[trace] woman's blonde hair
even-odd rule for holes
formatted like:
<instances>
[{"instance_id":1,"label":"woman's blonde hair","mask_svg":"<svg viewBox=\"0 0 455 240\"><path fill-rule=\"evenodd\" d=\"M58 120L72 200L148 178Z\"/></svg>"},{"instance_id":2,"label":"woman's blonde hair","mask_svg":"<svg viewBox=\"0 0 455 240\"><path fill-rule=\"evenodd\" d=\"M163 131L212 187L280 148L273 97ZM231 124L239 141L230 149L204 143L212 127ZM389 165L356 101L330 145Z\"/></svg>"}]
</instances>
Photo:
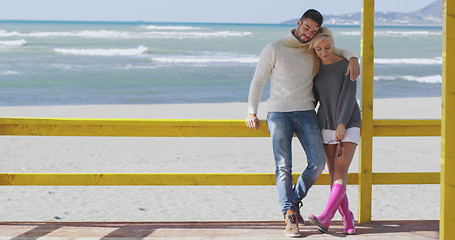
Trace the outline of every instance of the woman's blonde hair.
<instances>
[{"instance_id":1,"label":"woman's blonde hair","mask_svg":"<svg viewBox=\"0 0 455 240\"><path fill-rule=\"evenodd\" d=\"M313 69L313 76L314 76L319 72L320 64L320 59L317 55L315 51L315 47L321 42L324 40L329 40L332 44L334 46L335 41L332 33L328 28L324 26L320 28L318 33L311 42L311 43L309 48L312 54L314 60Z\"/></svg>"}]
</instances>

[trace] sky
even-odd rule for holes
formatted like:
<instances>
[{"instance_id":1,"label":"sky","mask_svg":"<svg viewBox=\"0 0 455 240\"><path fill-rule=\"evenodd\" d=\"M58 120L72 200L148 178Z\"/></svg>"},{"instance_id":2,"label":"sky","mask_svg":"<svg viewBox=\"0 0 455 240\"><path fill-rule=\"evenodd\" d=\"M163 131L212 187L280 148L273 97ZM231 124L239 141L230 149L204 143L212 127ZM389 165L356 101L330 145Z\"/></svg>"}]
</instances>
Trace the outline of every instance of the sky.
<instances>
[{"instance_id":1,"label":"sky","mask_svg":"<svg viewBox=\"0 0 455 240\"><path fill-rule=\"evenodd\" d=\"M193 22L234 23L279 23L287 20L299 18L308 8L315 8L323 14L338 14L360 12L363 0L314 0L310 1L286 0L282 1L272 0L229 0L225 1L217 0L1 0L0 15L0 20L64 20L87 21L139 21L162 22ZM423 8L435 0L375 0L375 11L411 12Z\"/></svg>"}]
</instances>

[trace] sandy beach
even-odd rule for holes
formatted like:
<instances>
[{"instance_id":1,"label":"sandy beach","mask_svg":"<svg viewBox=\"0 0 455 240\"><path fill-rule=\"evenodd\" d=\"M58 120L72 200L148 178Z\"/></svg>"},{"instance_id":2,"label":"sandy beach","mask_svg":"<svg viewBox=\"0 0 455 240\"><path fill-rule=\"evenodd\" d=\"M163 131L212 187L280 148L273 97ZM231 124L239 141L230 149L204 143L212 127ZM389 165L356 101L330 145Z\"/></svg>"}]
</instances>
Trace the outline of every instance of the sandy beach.
<instances>
[{"instance_id":1,"label":"sandy beach","mask_svg":"<svg viewBox=\"0 0 455 240\"><path fill-rule=\"evenodd\" d=\"M161 138L87 137L34 137L0 136L1 171L5 173L96 173L209 173L213 172L228 173L274 173L274 165L270 138ZM275 186L165 187L159 186L93 187L17 187L1 186L0 191L0 221L152 221L283 220L278 203ZM153 119L245 119L248 103L207 103L202 104L118 105L48 106L24 106L0 107L0 115L4 117L108 118ZM401 137L397 138L375 138L373 152L373 172L440 172L441 137ZM382 185L373 187L372 220L439 219L439 206L440 192L439 185ZM378 99L374 101L374 119L441 119L441 98L403 98L398 99ZM304 200L303 213L305 218L310 214L322 211L329 193L328 186L314 186ZM293 152L294 172L301 172L305 167L305 154L295 138ZM348 195L352 211L357 219L357 186L348 186ZM349 172L358 172L358 156L356 152ZM258 117L265 120L267 105L261 102ZM338 214L334 219L340 219Z\"/></svg>"}]
</instances>

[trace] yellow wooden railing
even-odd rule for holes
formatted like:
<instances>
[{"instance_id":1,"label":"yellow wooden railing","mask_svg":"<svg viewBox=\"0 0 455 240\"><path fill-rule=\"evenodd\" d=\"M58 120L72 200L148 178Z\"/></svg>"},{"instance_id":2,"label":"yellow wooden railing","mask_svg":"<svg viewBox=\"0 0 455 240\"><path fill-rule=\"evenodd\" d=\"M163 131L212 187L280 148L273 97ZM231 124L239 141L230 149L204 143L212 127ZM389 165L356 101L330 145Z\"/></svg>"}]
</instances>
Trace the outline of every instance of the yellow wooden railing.
<instances>
[{"instance_id":1,"label":"yellow wooden railing","mask_svg":"<svg viewBox=\"0 0 455 240\"><path fill-rule=\"evenodd\" d=\"M266 121L260 122L263 126L258 131L246 128L244 120L155 120L133 119L69 119L47 118L0 118L0 135L29 136L68 136L157 137L270 137ZM139 185L275 185L275 177L273 173L152 173L15 173L0 173L0 185L9 186L114 186ZM440 120L373 120L372 125L372 136L378 137L393 136L440 136L441 130ZM372 185L409 184L439 184L440 176L439 172L371 173L370 167L368 177L371 185L366 185L367 191L371 191ZM361 171L357 173L348 173L348 184L355 185L360 184L365 174ZM371 208L365 208L360 203L359 210L359 222L361 216L371 216ZM317 180L316 185L329 185L329 174L324 174ZM371 161L371 155L367 158L360 158L361 165L365 162ZM362 199L371 207L371 197ZM294 174L294 184L299 174ZM361 189L359 196L365 195Z\"/></svg>"},{"instance_id":2,"label":"yellow wooden railing","mask_svg":"<svg viewBox=\"0 0 455 240\"><path fill-rule=\"evenodd\" d=\"M372 184L441 184L441 196L440 239L455 239L455 173L455 95L455 18L455 1L443 0L443 22L442 115L441 120L373 120L374 33L374 0L362 0L362 31L361 44L362 66L362 91L361 98L362 122L361 139L359 149L359 173L349 173L348 184L359 184L359 223L371 222ZM268 137L267 127L263 127L258 131L247 129L243 120L145 120L79 119L10 118L9 118L0 118L0 135L65 136L125 136L148 137ZM208 174L187 173L183 174L111 174L83 173L79 174L53 173L40 174L36 173L2 173L0 177L0 185L158 185L275 185L274 174L222 174L218 173ZM441 136L442 153L441 160L441 173L431 172L407 173L372 173L372 138L387 136ZM328 174L323 174L316 184L329 184Z\"/></svg>"},{"instance_id":3,"label":"yellow wooden railing","mask_svg":"<svg viewBox=\"0 0 455 240\"><path fill-rule=\"evenodd\" d=\"M153 137L269 137L267 122L261 121L263 126L258 130L251 130L246 127L244 120L161 120L127 119L69 119L47 118L0 118L0 135L29 136L72 136ZM275 185L275 177L273 173L250 174L246 173L212 173L208 174L190 173L155 173L151 174L123 173L110 174L106 173L47 173L43 174L37 173L2 173L0 177L0 185L8 185L12 186L23 185L41 186L45 185L60 186L121 185ZM374 120L373 136L440 136L440 120ZM372 184L438 184L440 175L436 173L372 173ZM351 172L348 177L348 184L358 184L361 174ZM323 174L315 184L320 185L329 185L329 179L327 174ZM295 178L296 181L298 174L294 174Z\"/></svg>"}]
</instances>

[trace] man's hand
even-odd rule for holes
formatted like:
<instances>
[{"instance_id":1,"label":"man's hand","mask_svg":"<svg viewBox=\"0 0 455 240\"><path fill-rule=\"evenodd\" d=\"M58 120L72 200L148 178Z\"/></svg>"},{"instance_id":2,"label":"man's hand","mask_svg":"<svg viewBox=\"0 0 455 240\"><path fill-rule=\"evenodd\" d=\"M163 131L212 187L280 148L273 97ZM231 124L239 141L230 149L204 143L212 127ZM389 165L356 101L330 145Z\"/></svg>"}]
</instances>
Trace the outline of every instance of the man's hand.
<instances>
[{"instance_id":1,"label":"man's hand","mask_svg":"<svg viewBox=\"0 0 455 240\"><path fill-rule=\"evenodd\" d=\"M256 114L248 114L247 118L245 119L247 127L254 129L256 129L257 130L260 126L260 121L257 117Z\"/></svg>"},{"instance_id":2,"label":"man's hand","mask_svg":"<svg viewBox=\"0 0 455 240\"><path fill-rule=\"evenodd\" d=\"M352 57L349 59L349 63L346 74L344 75L346 75L350 74L350 78L353 82L354 81L359 77L360 73L360 65L357 57Z\"/></svg>"}]
</instances>

